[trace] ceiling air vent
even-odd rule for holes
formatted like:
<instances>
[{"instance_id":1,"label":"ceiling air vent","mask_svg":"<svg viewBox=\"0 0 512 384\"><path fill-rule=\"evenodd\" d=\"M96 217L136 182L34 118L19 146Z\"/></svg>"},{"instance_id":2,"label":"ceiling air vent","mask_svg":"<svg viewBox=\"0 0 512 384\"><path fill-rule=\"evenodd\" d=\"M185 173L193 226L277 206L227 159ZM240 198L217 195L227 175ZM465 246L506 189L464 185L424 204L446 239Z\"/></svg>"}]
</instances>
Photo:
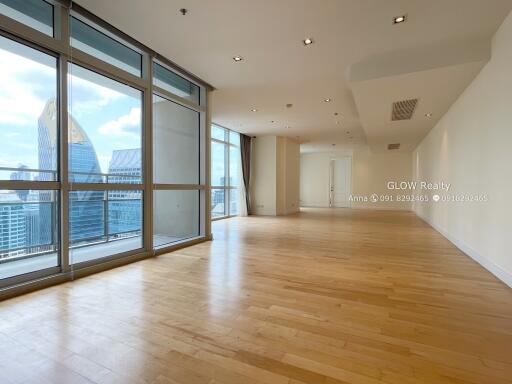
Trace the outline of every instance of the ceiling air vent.
<instances>
[{"instance_id":1,"label":"ceiling air vent","mask_svg":"<svg viewBox=\"0 0 512 384\"><path fill-rule=\"evenodd\" d=\"M388 150L396 150L400 148L400 143L395 143L391 144L388 144Z\"/></svg>"},{"instance_id":2,"label":"ceiling air vent","mask_svg":"<svg viewBox=\"0 0 512 384\"><path fill-rule=\"evenodd\" d=\"M410 99L394 102L392 108L392 121L407 120L411 119L412 117L418 102L418 99Z\"/></svg>"}]
</instances>

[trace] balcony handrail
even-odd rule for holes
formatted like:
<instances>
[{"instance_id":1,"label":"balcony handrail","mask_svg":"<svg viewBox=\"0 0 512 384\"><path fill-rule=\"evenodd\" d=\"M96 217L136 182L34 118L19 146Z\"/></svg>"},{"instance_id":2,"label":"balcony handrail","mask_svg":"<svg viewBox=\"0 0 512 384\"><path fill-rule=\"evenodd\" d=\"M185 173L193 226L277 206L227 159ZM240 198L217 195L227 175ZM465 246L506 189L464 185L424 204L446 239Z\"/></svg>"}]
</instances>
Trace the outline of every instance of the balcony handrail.
<instances>
[{"instance_id":1,"label":"balcony handrail","mask_svg":"<svg viewBox=\"0 0 512 384\"><path fill-rule=\"evenodd\" d=\"M59 171L55 170L36 169L30 168L24 168L6 167L0 167L0 171L11 171L26 172L30 172L49 173L55 174Z\"/></svg>"},{"instance_id":2,"label":"balcony handrail","mask_svg":"<svg viewBox=\"0 0 512 384\"><path fill-rule=\"evenodd\" d=\"M33 205L38 204L36 205L45 204L54 204L58 201L26 201L23 200L19 201L0 201L0 205ZM129 198L106 198L95 200L75 200L71 199L72 202L96 202L101 201L106 202L106 201L110 202L114 202L133 201L142 200L141 198L131 197ZM72 192L77 192L76 190ZM111 192L113 191L108 191Z\"/></svg>"},{"instance_id":3,"label":"balcony handrail","mask_svg":"<svg viewBox=\"0 0 512 384\"><path fill-rule=\"evenodd\" d=\"M137 178L141 178L141 175L131 175L120 173L110 173L92 172L74 171L70 170L69 173L71 175L84 175L103 176L109 177L116 176L128 177Z\"/></svg>"},{"instance_id":4,"label":"balcony handrail","mask_svg":"<svg viewBox=\"0 0 512 384\"><path fill-rule=\"evenodd\" d=\"M70 201L73 202L80 202L85 203L90 202L90 203L102 201L104 202L107 201L111 202L122 201L126 201L143 200L140 198L135 198L129 197L131 198L114 198L116 199L108 198L104 198L96 200L78 200L71 198ZM93 192L115 192L113 191L96 191L96 190ZM74 190L71 192L81 192L81 190ZM138 191L133 191L139 193L141 193Z\"/></svg>"},{"instance_id":5,"label":"balcony handrail","mask_svg":"<svg viewBox=\"0 0 512 384\"><path fill-rule=\"evenodd\" d=\"M22 200L20 201L0 201L0 205L19 205L42 204L54 204L57 202L55 201L26 201Z\"/></svg>"},{"instance_id":6,"label":"balcony handrail","mask_svg":"<svg viewBox=\"0 0 512 384\"><path fill-rule=\"evenodd\" d=\"M76 171L70 170L69 173L71 175L75 174L80 175L107 176L106 177L118 176L136 178L141 178L141 175L132 175L121 173L112 173L92 172ZM0 171L26 172L31 172L46 173L57 174L59 170L51 170L31 168L4 167L0 166ZM40 181L43 182L45 181Z\"/></svg>"}]
</instances>

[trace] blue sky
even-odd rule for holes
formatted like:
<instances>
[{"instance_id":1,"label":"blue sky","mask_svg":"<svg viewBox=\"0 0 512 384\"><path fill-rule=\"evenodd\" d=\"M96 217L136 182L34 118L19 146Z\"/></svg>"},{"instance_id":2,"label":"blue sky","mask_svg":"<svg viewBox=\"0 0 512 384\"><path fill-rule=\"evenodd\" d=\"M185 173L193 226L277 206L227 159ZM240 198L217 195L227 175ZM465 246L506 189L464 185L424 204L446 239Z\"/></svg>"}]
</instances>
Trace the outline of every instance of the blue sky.
<instances>
[{"instance_id":1,"label":"blue sky","mask_svg":"<svg viewBox=\"0 0 512 384\"><path fill-rule=\"evenodd\" d=\"M32 168L38 168L38 119L42 112L47 101L56 97L56 80L55 59L42 53L22 46L0 36L0 113L0 167L17 167L20 163ZM140 92L131 88L78 67L71 67L69 80L71 89L69 107L72 116L86 132L94 146L103 172L107 172L113 149L141 148L141 105Z\"/></svg>"}]
</instances>

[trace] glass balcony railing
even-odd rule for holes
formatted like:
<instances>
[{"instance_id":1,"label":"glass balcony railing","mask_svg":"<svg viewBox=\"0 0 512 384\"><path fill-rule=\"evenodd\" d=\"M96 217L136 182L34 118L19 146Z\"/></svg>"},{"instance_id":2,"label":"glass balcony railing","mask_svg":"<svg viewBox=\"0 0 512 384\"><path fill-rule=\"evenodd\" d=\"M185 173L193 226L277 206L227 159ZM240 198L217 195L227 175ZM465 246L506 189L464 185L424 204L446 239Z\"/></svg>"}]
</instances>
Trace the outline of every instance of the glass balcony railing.
<instances>
[{"instance_id":1,"label":"glass balcony railing","mask_svg":"<svg viewBox=\"0 0 512 384\"><path fill-rule=\"evenodd\" d=\"M57 204L54 191L41 191L23 190L9 191L1 190L0 195L0 263L23 258L54 253L58 250L57 224Z\"/></svg>"},{"instance_id":2,"label":"glass balcony railing","mask_svg":"<svg viewBox=\"0 0 512 384\"><path fill-rule=\"evenodd\" d=\"M0 279L6 278L59 266L58 207L58 192L54 190L0 190Z\"/></svg>"},{"instance_id":3,"label":"glass balcony railing","mask_svg":"<svg viewBox=\"0 0 512 384\"><path fill-rule=\"evenodd\" d=\"M70 248L76 248L142 236L142 197L140 191L72 191L70 202ZM43 256L57 252L59 247L59 242L57 234L58 222L58 209L56 201L23 201L31 198L32 191L18 190L0 192L0 198L10 194L10 201L0 201L0 263L31 257ZM39 191L39 195L48 197L55 191ZM127 193L140 196L128 197L116 197L116 195Z\"/></svg>"},{"instance_id":4,"label":"glass balcony railing","mask_svg":"<svg viewBox=\"0 0 512 384\"><path fill-rule=\"evenodd\" d=\"M142 231L142 191L71 191L70 196L70 211L69 226L70 246L74 248L86 246L97 243L113 241L130 237L140 236Z\"/></svg>"}]
</instances>

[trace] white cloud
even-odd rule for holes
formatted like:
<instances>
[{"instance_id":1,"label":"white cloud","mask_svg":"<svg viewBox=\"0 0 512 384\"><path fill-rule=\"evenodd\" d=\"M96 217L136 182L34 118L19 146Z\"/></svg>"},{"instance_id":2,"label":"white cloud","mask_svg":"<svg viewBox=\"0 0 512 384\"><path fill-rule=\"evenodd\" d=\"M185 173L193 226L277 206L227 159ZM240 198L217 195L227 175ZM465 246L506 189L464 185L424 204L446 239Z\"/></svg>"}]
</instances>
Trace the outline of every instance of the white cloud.
<instances>
[{"instance_id":1,"label":"white cloud","mask_svg":"<svg viewBox=\"0 0 512 384\"><path fill-rule=\"evenodd\" d=\"M131 108L129 113L125 115L121 116L115 120L107 122L98 128L98 132L103 135L122 136L131 136L140 137L141 117L141 108Z\"/></svg>"},{"instance_id":2,"label":"white cloud","mask_svg":"<svg viewBox=\"0 0 512 384\"><path fill-rule=\"evenodd\" d=\"M95 103L93 105L99 106L103 106L107 105L110 101L125 97L124 94L115 90L99 84L93 81L93 78L89 79L81 77L79 76L82 75L87 78L88 72L81 73L85 70L82 70L75 75L71 74L69 81L69 85L74 91L81 87L80 91L89 92L91 97L90 101ZM72 100L73 96L73 92L71 92L70 97ZM80 104L84 103L80 100Z\"/></svg>"},{"instance_id":3,"label":"white cloud","mask_svg":"<svg viewBox=\"0 0 512 384\"><path fill-rule=\"evenodd\" d=\"M2 49L0 49L0 82L2 86L0 90L0 124L25 125L34 123L43 111L46 101L39 96L35 94L38 86L42 86L43 82L33 84L29 79L21 80L22 77L28 75L41 78L51 76L55 76L55 69L23 57Z\"/></svg>"},{"instance_id":4,"label":"white cloud","mask_svg":"<svg viewBox=\"0 0 512 384\"><path fill-rule=\"evenodd\" d=\"M126 97L126 95L116 90L108 87L113 81L79 67L72 67L69 79L69 87L74 90L69 95L70 107L69 111L71 115L77 119L83 118L89 114L94 113L103 108L113 101Z\"/></svg>"},{"instance_id":5,"label":"white cloud","mask_svg":"<svg viewBox=\"0 0 512 384\"><path fill-rule=\"evenodd\" d=\"M41 59L47 63L38 62L39 58L29 58L22 56L23 52L19 55L10 51L12 49L17 49L17 45L9 42L4 49L0 47L0 95L0 124L7 124L17 126L37 126L37 121L43 110L48 98L56 96L56 68L52 66L52 59L40 53L35 55L41 55ZM89 73L81 69L75 71L76 75L71 74L69 81L75 91L69 95L70 101L73 101L74 93L80 93L81 98L86 94L88 98L73 105L72 114L86 113L105 106L112 101L127 96L117 90L109 88L108 79L105 78L105 86L86 77ZM95 76L95 80L102 80L101 76ZM48 95L46 99L43 95Z\"/></svg>"}]
</instances>

